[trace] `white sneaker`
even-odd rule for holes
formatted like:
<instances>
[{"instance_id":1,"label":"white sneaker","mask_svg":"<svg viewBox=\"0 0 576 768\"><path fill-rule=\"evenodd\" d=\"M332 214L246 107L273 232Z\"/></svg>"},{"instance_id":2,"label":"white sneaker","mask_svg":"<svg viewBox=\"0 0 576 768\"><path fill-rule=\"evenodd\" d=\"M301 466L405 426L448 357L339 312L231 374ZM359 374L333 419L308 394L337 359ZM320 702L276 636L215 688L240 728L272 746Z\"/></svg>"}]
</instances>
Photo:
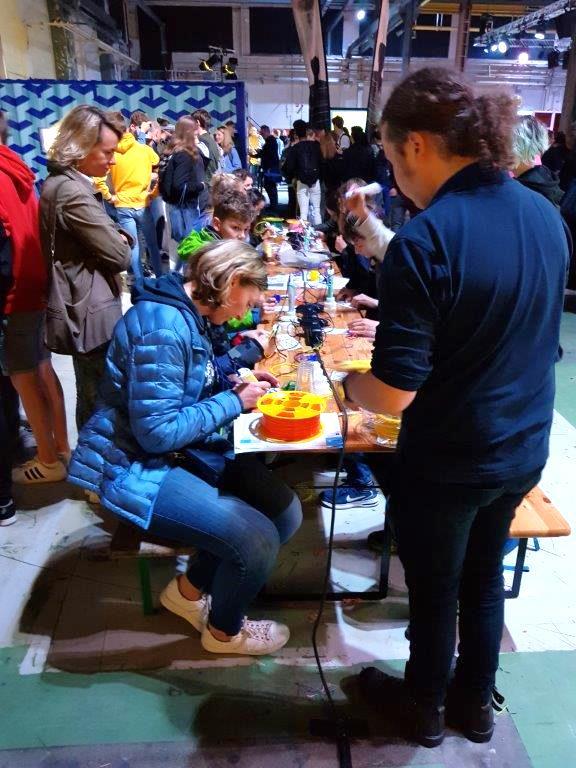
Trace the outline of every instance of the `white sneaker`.
<instances>
[{"instance_id":1,"label":"white sneaker","mask_svg":"<svg viewBox=\"0 0 576 768\"><path fill-rule=\"evenodd\" d=\"M270 654L280 649L288 642L290 635L289 629L286 625L273 621L255 621L246 619L239 633L227 642L223 642L216 639L207 627L203 631L201 641L203 648L207 651L214 653L252 655L257 656Z\"/></svg>"},{"instance_id":2,"label":"white sneaker","mask_svg":"<svg viewBox=\"0 0 576 768\"><path fill-rule=\"evenodd\" d=\"M12 470L12 479L13 483L30 484L64 481L67 475L67 470L63 463L59 460L51 464L44 464L36 456L22 465L17 467Z\"/></svg>"},{"instance_id":3,"label":"white sneaker","mask_svg":"<svg viewBox=\"0 0 576 768\"><path fill-rule=\"evenodd\" d=\"M160 595L160 602L166 609L185 619L198 631L202 633L207 625L210 606L210 599L209 595L203 595L201 599L196 601L189 600L182 595L179 589L177 577L170 581Z\"/></svg>"}]
</instances>

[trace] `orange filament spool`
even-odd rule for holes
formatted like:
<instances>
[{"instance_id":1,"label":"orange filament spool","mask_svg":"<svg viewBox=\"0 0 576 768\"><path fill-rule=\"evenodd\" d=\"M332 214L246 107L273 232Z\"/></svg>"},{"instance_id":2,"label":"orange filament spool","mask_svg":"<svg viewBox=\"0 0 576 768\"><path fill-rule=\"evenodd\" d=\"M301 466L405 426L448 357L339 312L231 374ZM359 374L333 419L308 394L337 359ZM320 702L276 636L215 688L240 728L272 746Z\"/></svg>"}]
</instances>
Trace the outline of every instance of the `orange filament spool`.
<instances>
[{"instance_id":1,"label":"orange filament spool","mask_svg":"<svg viewBox=\"0 0 576 768\"><path fill-rule=\"evenodd\" d=\"M321 396L299 391L267 393L259 399L257 406L262 413L261 430L263 437L284 442L301 441L316 437L321 431L320 415L326 409L326 398Z\"/></svg>"}]
</instances>

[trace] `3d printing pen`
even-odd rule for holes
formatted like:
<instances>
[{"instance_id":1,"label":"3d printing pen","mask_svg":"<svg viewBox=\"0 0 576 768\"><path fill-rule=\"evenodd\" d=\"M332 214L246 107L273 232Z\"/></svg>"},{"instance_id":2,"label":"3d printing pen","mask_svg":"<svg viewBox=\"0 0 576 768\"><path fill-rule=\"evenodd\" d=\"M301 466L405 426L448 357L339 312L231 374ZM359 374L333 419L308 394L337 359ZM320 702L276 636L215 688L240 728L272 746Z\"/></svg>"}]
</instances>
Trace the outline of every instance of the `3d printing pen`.
<instances>
[{"instance_id":1,"label":"3d printing pen","mask_svg":"<svg viewBox=\"0 0 576 768\"><path fill-rule=\"evenodd\" d=\"M374 182L361 187L357 187L350 190L344 195L348 199L357 194L361 194L365 197L370 196L376 196L382 192L382 187L378 182Z\"/></svg>"}]
</instances>

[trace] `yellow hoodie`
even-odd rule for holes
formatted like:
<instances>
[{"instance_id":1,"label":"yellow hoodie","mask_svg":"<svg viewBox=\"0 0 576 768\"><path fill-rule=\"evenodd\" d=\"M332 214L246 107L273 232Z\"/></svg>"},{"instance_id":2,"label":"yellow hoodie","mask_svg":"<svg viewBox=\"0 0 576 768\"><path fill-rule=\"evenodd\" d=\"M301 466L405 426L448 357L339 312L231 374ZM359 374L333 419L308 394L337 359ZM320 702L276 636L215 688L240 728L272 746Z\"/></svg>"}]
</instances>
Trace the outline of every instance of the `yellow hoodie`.
<instances>
[{"instance_id":1,"label":"yellow hoodie","mask_svg":"<svg viewBox=\"0 0 576 768\"><path fill-rule=\"evenodd\" d=\"M146 206L151 182L152 169L159 163L159 158L152 148L145 144L138 143L132 133L127 133L121 138L114 156L115 164L111 167L108 177L95 178L94 181L97 191L101 192L104 200L111 201L114 194L116 198L114 202L115 207L136 208L142 208Z\"/></svg>"}]
</instances>

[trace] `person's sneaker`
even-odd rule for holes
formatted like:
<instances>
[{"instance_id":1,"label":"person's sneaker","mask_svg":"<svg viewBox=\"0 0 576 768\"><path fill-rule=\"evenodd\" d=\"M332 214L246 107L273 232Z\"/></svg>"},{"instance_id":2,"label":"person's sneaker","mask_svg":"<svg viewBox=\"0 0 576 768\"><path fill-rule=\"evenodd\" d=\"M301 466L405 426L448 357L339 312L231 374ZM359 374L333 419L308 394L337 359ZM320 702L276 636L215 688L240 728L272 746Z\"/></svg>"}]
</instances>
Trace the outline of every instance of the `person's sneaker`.
<instances>
[{"instance_id":1,"label":"person's sneaker","mask_svg":"<svg viewBox=\"0 0 576 768\"><path fill-rule=\"evenodd\" d=\"M213 636L208 627L204 629L201 639L202 646L205 650L213 653L251 655L258 656L270 654L282 648L289 641L290 633L288 626L274 621L254 621L246 618L240 632L227 642L219 641Z\"/></svg>"},{"instance_id":2,"label":"person's sneaker","mask_svg":"<svg viewBox=\"0 0 576 768\"><path fill-rule=\"evenodd\" d=\"M348 486L341 486L336 491L336 509L342 509L364 507L375 507L378 503L378 496L377 491L369 488L354 487ZM332 487L321 492L320 497L321 505L325 507L332 507L334 492Z\"/></svg>"},{"instance_id":3,"label":"person's sneaker","mask_svg":"<svg viewBox=\"0 0 576 768\"><path fill-rule=\"evenodd\" d=\"M492 699L492 695L488 698L474 692L466 691L452 682L449 687L446 702L446 720L448 725L461 733L471 741L478 743L485 743L491 740L494 730L494 715Z\"/></svg>"},{"instance_id":4,"label":"person's sneaker","mask_svg":"<svg viewBox=\"0 0 576 768\"><path fill-rule=\"evenodd\" d=\"M445 737L445 710L443 706L438 706L418 702L411 696L403 679L390 676L374 667L363 668L358 677L358 687L361 695L383 718L385 727L389 727L397 736L415 740L423 746L430 748L439 746Z\"/></svg>"},{"instance_id":5,"label":"person's sneaker","mask_svg":"<svg viewBox=\"0 0 576 768\"><path fill-rule=\"evenodd\" d=\"M161 593L160 598L160 603L168 610L183 618L187 621L198 631L202 633L207 625L208 617L210 606L210 599L208 595L203 595L201 599L196 601L189 600L181 594L178 584L178 577L171 580Z\"/></svg>"},{"instance_id":6,"label":"person's sneaker","mask_svg":"<svg viewBox=\"0 0 576 768\"><path fill-rule=\"evenodd\" d=\"M63 463L59 460L51 464L43 464L36 455L34 458L20 466L16 467L12 470L12 482L22 484L35 484L61 481L67 478L67 470Z\"/></svg>"},{"instance_id":7,"label":"person's sneaker","mask_svg":"<svg viewBox=\"0 0 576 768\"><path fill-rule=\"evenodd\" d=\"M8 526L16 522L16 509L13 500L10 500L8 503L0 506L0 527Z\"/></svg>"}]
</instances>

